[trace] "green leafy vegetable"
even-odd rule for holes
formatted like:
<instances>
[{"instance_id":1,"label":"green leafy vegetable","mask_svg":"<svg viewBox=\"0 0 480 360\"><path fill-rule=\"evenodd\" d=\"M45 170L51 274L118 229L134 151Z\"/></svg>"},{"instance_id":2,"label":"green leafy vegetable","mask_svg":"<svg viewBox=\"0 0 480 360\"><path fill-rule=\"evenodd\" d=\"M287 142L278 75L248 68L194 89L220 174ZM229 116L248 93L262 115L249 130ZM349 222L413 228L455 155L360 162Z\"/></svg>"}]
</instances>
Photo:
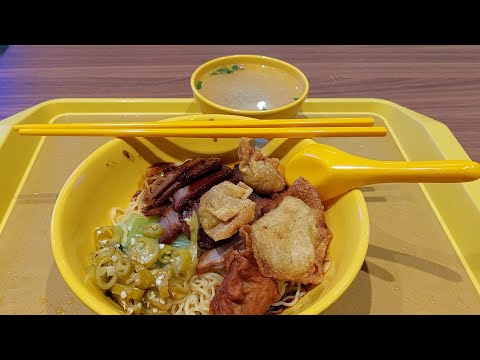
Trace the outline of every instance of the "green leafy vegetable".
<instances>
[{"instance_id":1,"label":"green leafy vegetable","mask_svg":"<svg viewBox=\"0 0 480 360\"><path fill-rule=\"evenodd\" d=\"M132 227L134 221L139 218L144 218L144 216L134 213L132 213L128 218L123 221L123 222L126 226L128 231L130 231Z\"/></svg>"},{"instance_id":2,"label":"green leafy vegetable","mask_svg":"<svg viewBox=\"0 0 480 360\"><path fill-rule=\"evenodd\" d=\"M145 217L139 217L133 221L130 231L128 233L128 237L129 239L133 237L135 238L139 238L144 236L141 230L149 221L149 219Z\"/></svg>"},{"instance_id":3,"label":"green leafy vegetable","mask_svg":"<svg viewBox=\"0 0 480 360\"><path fill-rule=\"evenodd\" d=\"M219 68L215 71L217 71L217 73L222 74L220 73L232 74L230 73L234 72L226 67L222 67L224 68Z\"/></svg>"},{"instance_id":4,"label":"green leafy vegetable","mask_svg":"<svg viewBox=\"0 0 480 360\"><path fill-rule=\"evenodd\" d=\"M127 236L121 236L123 237L121 245L125 250L128 249L132 238L136 238L134 239L145 237L142 230L147 224L157 223L160 217L147 217L134 213L133 213L123 222L126 226L127 230Z\"/></svg>"},{"instance_id":5,"label":"green leafy vegetable","mask_svg":"<svg viewBox=\"0 0 480 360\"><path fill-rule=\"evenodd\" d=\"M293 101L294 99L295 101L299 99L298 97L293 97Z\"/></svg>"},{"instance_id":6,"label":"green leafy vegetable","mask_svg":"<svg viewBox=\"0 0 480 360\"><path fill-rule=\"evenodd\" d=\"M189 248L191 256L191 260L193 265L192 269L194 270L188 275L192 276L195 272L196 267L198 262L198 237L199 225L197 213L194 210L193 212L189 222L188 223L190 230L191 238L189 244Z\"/></svg>"},{"instance_id":7,"label":"green leafy vegetable","mask_svg":"<svg viewBox=\"0 0 480 360\"><path fill-rule=\"evenodd\" d=\"M175 248L188 248L190 245L190 241L186 236L186 235L182 233L172 242L172 246Z\"/></svg>"},{"instance_id":8,"label":"green leafy vegetable","mask_svg":"<svg viewBox=\"0 0 480 360\"><path fill-rule=\"evenodd\" d=\"M223 67L216 69L213 73L212 71L211 75L228 74L232 74L235 71L239 70L240 68L239 66L235 64L234 66L233 64L230 70L228 67Z\"/></svg>"},{"instance_id":9,"label":"green leafy vegetable","mask_svg":"<svg viewBox=\"0 0 480 360\"><path fill-rule=\"evenodd\" d=\"M203 85L203 81L199 80L198 80L196 84L196 89L198 90L202 89Z\"/></svg>"}]
</instances>

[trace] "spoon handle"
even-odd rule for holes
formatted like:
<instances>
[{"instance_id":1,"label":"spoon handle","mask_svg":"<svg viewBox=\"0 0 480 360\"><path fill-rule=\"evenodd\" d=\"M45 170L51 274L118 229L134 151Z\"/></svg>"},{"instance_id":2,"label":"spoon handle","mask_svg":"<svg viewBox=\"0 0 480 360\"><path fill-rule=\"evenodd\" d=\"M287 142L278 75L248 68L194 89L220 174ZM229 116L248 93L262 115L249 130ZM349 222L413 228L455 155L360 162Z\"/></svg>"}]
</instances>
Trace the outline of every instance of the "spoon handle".
<instances>
[{"instance_id":1,"label":"spoon handle","mask_svg":"<svg viewBox=\"0 0 480 360\"><path fill-rule=\"evenodd\" d=\"M363 186L384 183L452 183L473 181L480 178L480 164L472 161L460 160L414 161L382 161L364 158L347 153L328 145L322 144L314 144L295 153L286 163L284 172L287 184L291 185L299 176L303 176L317 188L323 200L329 199L348 191Z\"/></svg>"},{"instance_id":2,"label":"spoon handle","mask_svg":"<svg viewBox=\"0 0 480 360\"><path fill-rule=\"evenodd\" d=\"M456 160L428 161L388 161L364 160L362 164L340 165L334 165L331 167L340 173L344 171L353 171L356 177L362 178L364 185L378 183L390 183L399 182L420 183L424 182L449 183L472 181L480 178L480 164L472 161Z\"/></svg>"}]
</instances>

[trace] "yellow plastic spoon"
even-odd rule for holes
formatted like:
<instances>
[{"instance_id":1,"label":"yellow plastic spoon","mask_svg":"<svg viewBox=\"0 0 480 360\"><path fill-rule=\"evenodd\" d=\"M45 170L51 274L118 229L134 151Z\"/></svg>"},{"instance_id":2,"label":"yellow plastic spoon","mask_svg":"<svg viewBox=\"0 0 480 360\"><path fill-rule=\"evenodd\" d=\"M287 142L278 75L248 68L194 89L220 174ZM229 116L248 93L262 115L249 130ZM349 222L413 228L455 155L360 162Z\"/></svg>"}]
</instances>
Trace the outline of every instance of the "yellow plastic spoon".
<instances>
[{"instance_id":1,"label":"yellow plastic spoon","mask_svg":"<svg viewBox=\"0 0 480 360\"><path fill-rule=\"evenodd\" d=\"M289 187L301 175L317 188L323 200L327 200L350 190L361 186L382 183L421 183L425 182L436 183L449 183L473 181L480 178L480 164L476 162L459 160L425 161L378 161L355 156L344 152L331 146L320 144L312 144L292 155L285 165L285 178Z\"/></svg>"}]
</instances>

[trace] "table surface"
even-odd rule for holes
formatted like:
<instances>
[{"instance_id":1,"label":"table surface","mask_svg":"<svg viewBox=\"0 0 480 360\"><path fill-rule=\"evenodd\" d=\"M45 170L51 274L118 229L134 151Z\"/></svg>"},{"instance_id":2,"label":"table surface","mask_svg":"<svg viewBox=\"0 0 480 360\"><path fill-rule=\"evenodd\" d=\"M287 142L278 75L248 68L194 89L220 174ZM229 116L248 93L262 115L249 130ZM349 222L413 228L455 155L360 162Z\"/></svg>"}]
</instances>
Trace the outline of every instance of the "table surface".
<instances>
[{"instance_id":1,"label":"table surface","mask_svg":"<svg viewBox=\"0 0 480 360\"><path fill-rule=\"evenodd\" d=\"M98 46L11 46L0 57L0 120L44 100L63 97L192 97L188 78L198 65L215 57L238 53L262 54L283 59L299 67L310 80L310 97L368 97L388 99L442 122L448 126L473 160L480 161L480 148L478 141L480 130L480 46L368 46L268 45L243 46L233 45L211 46L200 45L188 46Z\"/></svg>"}]
</instances>

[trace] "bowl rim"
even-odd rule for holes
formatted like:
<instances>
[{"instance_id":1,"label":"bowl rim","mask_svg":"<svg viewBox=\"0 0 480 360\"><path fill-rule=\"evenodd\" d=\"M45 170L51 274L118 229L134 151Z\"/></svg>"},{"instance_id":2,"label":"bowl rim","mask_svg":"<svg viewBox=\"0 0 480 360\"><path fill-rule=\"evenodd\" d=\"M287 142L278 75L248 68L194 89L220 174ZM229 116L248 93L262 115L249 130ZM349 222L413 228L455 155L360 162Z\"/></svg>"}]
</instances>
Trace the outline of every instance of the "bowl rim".
<instances>
[{"instance_id":1,"label":"bowl rim","mask_svg":"<svg viewBox=\"0 0 480 360\"><path fill-rule=\"evenodd\" d=\"M327 295L323 296L323 301L318 303L314 303L306 309L296 314L297 315L317 315L321 313L338 300L351 284L358 274L366 257L369 243L370 231L370 223L367 205L362 192L358 189L353 189L339 196L339 197L349 196L353 196L355 202L359 208L359 213L362 218L360 222L359 237L359 248L350 266L337 283L332 288Z\"/></svg>"},{"instance_id":2,"label":"bowl rim","mask_svg":"<svg viewBox=\"0 0 480 360\"><path fill-rule=\"evenodd\" d=\"M64 280L75 295L88 307L97 314L103 314L110 315L117 314L122 315L120 309L116 312L112 310L105 312L105 307L98 303L89 293L85 288L85 284L78 280L75 273L69 265L63 258L63 254L65 251L63 243L57 236L61 231L61 225L63 222L63 214L60 209L65 208L68 201L68 193L82 173L86 169L94 162L95 158L94 154L103 153L108 152L117 143L123 140L115 138L102 145L89 154L75 169L68 178L60 191L54 206L50 225L51 239L51 246L54 259L58 269Z\"/></svg>"},{"instance_id":3,"label":"bowl rim","mask_svg":"<svg viewBox=\"0 0 480 360\"><path fill-rule=\"evenodd\" d=\"M67 194L74 185L76 181L90 164L95 161L95 154L108 152L114 146L122 139L113 139L99 147L87 156L76 168L70 175L60 191L53 210L50 226L51 236L51 247L54 259L58 269L64 280L75 295L88 307L97 314L119 315L124 314L119 310L107 309L86 291L84 282L78 279L75 273L63 257L64 249L64 245L58 237L61 231L61 225L63 221L63 215L60 209L64 208L68 202ZM323 301L313 304L306 309L298 313L298 315L314 315L319 314L325 310L341 296L354 280L360 270L365 258L369 243L370 225L368 210L365 200L362 193L359 189L354 189L338 197L351 196L355 199L355 203L359 209L359 213L362 218L360 222L359 240L359 249L350 266L340 279L323 298ZM206 114L198 114L197 116L203 118ZM179 116L175 118L182 118L186 116Z\"/></svg>"},{"instance_id":4,"label":"bowl rim","mask_svg":"<svg viewBox=\"0 0 480 360\"><path fill-rule=\"evenodd\" d=\"M236 55L231 55L214 58L198 66L192 74L190 78L190 86L193 92L194 96L199 98L203 102L211 107L224 112L236 115L251 116L251 117L272 115L273 114L280 113L305 101L309 92L309 81L305 74L298 68L292 64L282 60L275 58L262 55L248 54L234 54ZM238 58L247 58L255 63L261 63L266 61L270 63L275 63L280 64L286 68L290 69L294 73L299 76L304 84L304 90L298 99L285 105L271 109L265 110L244 110L231 108L221 105L210 100L201 94L196 87L196 81L200 73L201 73L208 68L214 68L215 64L228 61L232 61Z\"/></svg>"}]
</instances>

